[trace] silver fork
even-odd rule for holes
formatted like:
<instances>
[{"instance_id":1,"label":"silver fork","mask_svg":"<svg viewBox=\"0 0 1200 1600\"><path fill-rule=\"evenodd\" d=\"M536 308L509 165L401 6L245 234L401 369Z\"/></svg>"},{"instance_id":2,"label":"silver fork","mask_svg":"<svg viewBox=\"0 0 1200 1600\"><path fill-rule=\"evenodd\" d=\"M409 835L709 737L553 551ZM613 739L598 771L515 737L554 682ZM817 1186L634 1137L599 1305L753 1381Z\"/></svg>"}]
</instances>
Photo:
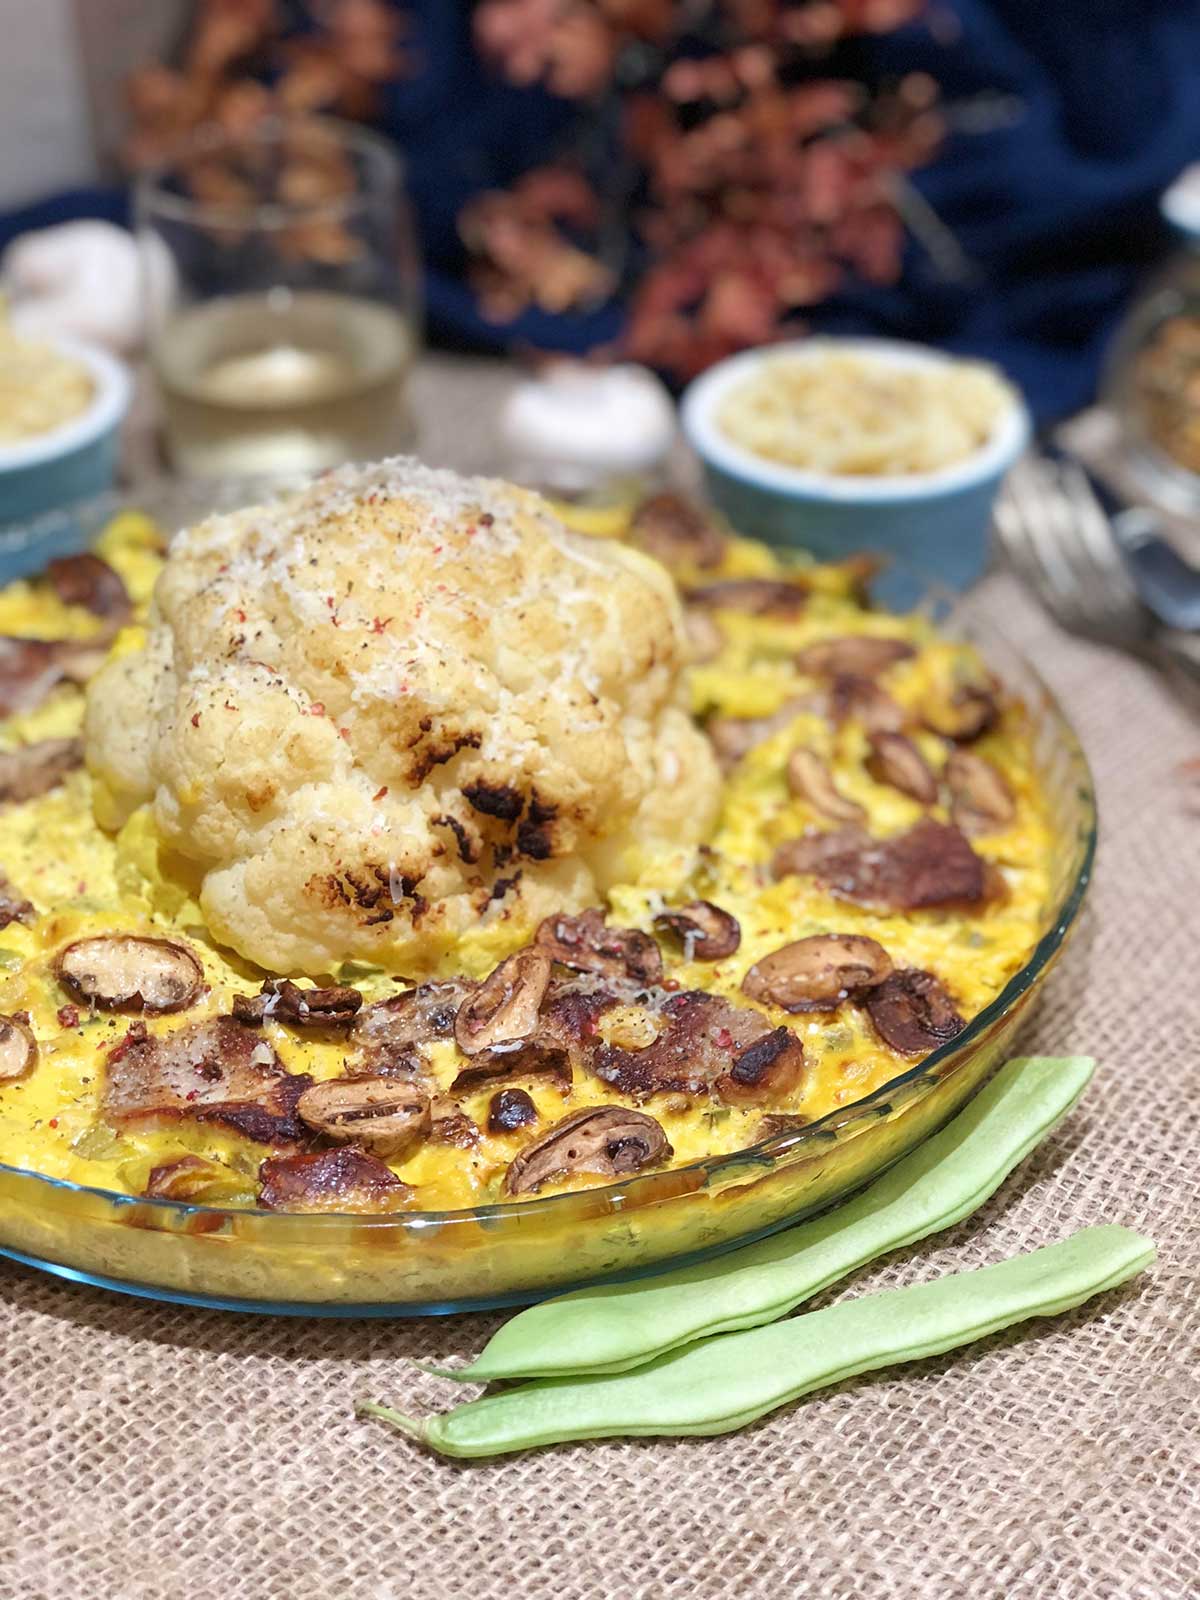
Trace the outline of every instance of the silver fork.
<instances>
[{"instance_id":1,"label":"silver fork","mask_svg":"<svg viewBox=\"0 0 1200 1600\"><path fill-rule=\"evenodd\" d=\"M1013 466L995 509L995 526L1011 565L1061 625L1072 633L1130 652L1160 667L1193 698L1200 693L1200 635L1163 628L1143 603L1130 576L1107 517L1080 463L1065 459L1030 456Z\"/></svg>"}]
</instances>

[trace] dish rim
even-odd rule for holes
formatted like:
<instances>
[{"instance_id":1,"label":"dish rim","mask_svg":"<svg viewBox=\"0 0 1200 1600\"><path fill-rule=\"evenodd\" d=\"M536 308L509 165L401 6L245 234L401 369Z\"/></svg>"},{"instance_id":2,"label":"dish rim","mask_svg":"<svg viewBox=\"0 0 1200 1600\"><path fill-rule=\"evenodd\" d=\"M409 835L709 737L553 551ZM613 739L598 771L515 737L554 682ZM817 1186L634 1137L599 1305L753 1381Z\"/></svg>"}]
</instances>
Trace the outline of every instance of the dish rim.
<instances>
[{"instance_id":1,"label":"dish rim","mask_svg":"<svg viewBox=\"0 0 1200 1600\"><path fill-rule=\"evenodd\" d=\"M130 1194L85 1184L0 1161L0 1176L36 1180L57 1191L94 1197L120 1208L133 1206L184 1223L193 1216L256 1220L285 1229L303 1225L319 1243L321 1229L337 1234L350 1222L357 1228L419 1232L473 1224L496 1228L514 1217L569 1216L569 1209L637 1212L643 1189L651 1205L667 1179L694 1178L693 1189L707 1189L715 1177L728 1178L738 1169L773 1165L808 1145L818 1148L836 1136L837 1125L860 1119L875 1106L890 1110L886 1103L922 1076L937 1075L938 1068L979 1040L1020 1001L1058 954L1077 920L1091 882L1098 839L1097 798L1094 777L1087 754L1057 698L1028 658L997 628L971 620L966 628L992 634L992 640L1021 663L1056 722L1058 738L1065 738L1084 778L1087 827L1079 869L1027 959L989 1004L971 1018L962 1032L867 1094L791 1131L777 1133L737 1150L710 1154L676 1167L660 1168L609 1184L598 1184L522 1201L500 1201L453 1209L375 1213L274 1211L258 1207L226 1207ZM935 586L927 583L925 597L937 599Z\"/></svg>"},{"instance_id":2,"label":"dish rim","mask_svg":"<svg viewBox=\"0 0 1200 1600\"><path fill-rule=\"evenodd\" d=\"M68 335L46 334L28 337L28 343L46 345L76 361L86 368L95 385L95 392L86 407L65 422L19 443L0 444L0 475L44 465L89 445L118 426L131 401L132 381L126 368L115 356L95 345Z\"/></svg>"},{"instance_id":3,"label":"dish rim","mask_svg":"<svg viewBox=\"0 0 1200 1600\"><path fill-rule=\"evenodd\" d=\"M1010 391L1010 401L988 440L963 460L931 472L871 476L829 473L790 466L758 455L727 437L716 424L715 409L731 389L773 359L798 356L807 361L829 354L845 353L875 356L900 369L950 368L970 359L915 342L878 338L815 337L763 346L719 361L688 386L680 406L682 432L705 464L754 487L790 498L804 498L862 506L931 500L976 487L1003 473L1024 450L1031 434L1031 419L1017 388L1005 374L999 374Z\"/></svg>"}]
</instances>

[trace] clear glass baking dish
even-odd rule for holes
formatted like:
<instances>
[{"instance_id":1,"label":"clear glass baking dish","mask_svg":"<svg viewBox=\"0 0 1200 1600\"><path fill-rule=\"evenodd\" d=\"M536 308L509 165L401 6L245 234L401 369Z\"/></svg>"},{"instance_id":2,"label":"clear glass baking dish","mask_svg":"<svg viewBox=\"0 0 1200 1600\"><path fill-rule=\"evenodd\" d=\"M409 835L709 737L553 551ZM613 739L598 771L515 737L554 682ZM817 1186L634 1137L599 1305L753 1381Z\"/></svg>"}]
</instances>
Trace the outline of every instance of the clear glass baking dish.
<instances>
[{"instance_id":1,"label":"clear glass baking dish","mask_svg":"<svg viewBox=\"0 0 1200 1600\"><path fill-rule=\"evenodd\" d=\"M1026 964L959 1037L869 1095L801 1129L770 1137L751 1148L586 1191L457 1211L360 1216L296 1215L217 1208L129 1197L0 1165L0 1253L66 1277L146 1296L222 1308L288 1314L356 1316L433 1314L521 1303L572 1286L719 1252L826 1208L869 1181L953 1115L1006 1055L1077 921L1091 873L1096 833L1094 793L1087 761L1069 724L1035 671L985 622L931 601L944 628L972 638L1010 690L1024 699L1031 721L1036 764L1048 801L1054 836L1052 887L1038 944Z\"/></svg>"}]
</instances>

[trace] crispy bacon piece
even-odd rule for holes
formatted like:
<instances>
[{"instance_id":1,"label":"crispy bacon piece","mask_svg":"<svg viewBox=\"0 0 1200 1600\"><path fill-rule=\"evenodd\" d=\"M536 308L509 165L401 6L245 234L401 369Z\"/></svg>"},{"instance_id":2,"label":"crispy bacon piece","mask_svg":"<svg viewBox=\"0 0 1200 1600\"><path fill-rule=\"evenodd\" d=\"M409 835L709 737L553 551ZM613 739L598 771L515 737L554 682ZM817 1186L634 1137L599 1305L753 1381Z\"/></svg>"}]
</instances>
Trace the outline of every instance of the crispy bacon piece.
<instances>
[{"instance_id":1,"label":"crispy bacon piece","mask_svg":"<svg viewBox=\"0 0 1200 1600\"><path fill-rule=\"evenodd\" d=\"M266 1017L303 1029L329 1029L350 1028L362 1003L362 995L352 987L301 988L289 979L267 979L258 996L239 995L234 997L231 1009L235 1019L249 1026L260 1026Z\"/></svg>"},{"instance_id":2,"label":"crispy bacon piece","mask_svg":"<svg viewBox=\"0 0 1200 1600\"><path fill-rule=\"evenodd\" d=\"M6 928L15 921L27 924L34 920L36 914L32 903L24 897L3 871L0 868L0 929Z\"/></svg>"},{"instance_id":3,"label":"crispy bacon piece","mask_svg":"<svg viewBox=\"0 0 1200 1600\"><path fill-rule=\"evenodd\" d=\"M710 608L739 610L755 615L792 619L802 614L808 603L808 589L800 579L741 578L723 580L688 591L685 597L690 605Z\"/></svg>"},{"instance_id":4,"label":"crispy bacon piece","mask_svg":"<svg viewBox=\"0 0 1200 1600\"><path fill-rule=\"evenodd\" d=\"M777 878L793 874L816 874L825 862L840 858L848 853L867 848L871 843L871 836L860 826L852 824L829 831L808 830L798 838L785 841L778 846L772 858L772 874Z\"/></svg>"},{"instance_id":5,"label":"crispy bacon piece","mask_svg":"<svg viewBox=\"0 0 1200 1600\"><path fill-rule=\"evenodd\" d=\"M118 573L107 563L92 552L52 559L47 565L46 577L60 600L65 604L83 607L95 615L117 624L124 622L132 612L132 604L124 583Z\"/></svg>"},{"instance_id":6,"label":"crispy bacon piece","mask_svg":"<svg viewBox=\"0 0 1200 1600\"><path fill-rule=\"evenodd\" d=\"M689 562L700 568L710 568L720 564L727 542L726 536L709 513L694 502L674 492L665 491L646 498L637 508L629 528L629 540L671 568Z\"/></svg>"},{"instance_id":7,"label":"crispy bacon piece","mask_svg":"<svg viewBox=\"0 0 1200 1600\"><path fill-rule=\"evenodd\" d=\"M34 742L0 754L0 803L20 803L39 796L58 786L68 773L79 768L83 761L83 743L79 738L55 738Z\"/></svg>"},{"instance_id":8,"label":"crispy bacon piece","mask_svg":"<svg viewBox=\"0 0 1200 1600\"><path fill-rule=\"evenodd\" d=\"M532 1193L549 1181L577 1172L615 1178L668 1159L674 1153L659 1122L642 1112L619 1106L586 1107L559 1120L515 1157L505 1176L505 1191L510 1194Z\"/></svg>"},{"instance_id":9,"label":"crispy bacon piece","mask_svg":"<svg viewBox=\"0 0 1200 1600\"><path fill-rule=\"evenodd\" d=\"M911 644L900 639L862 635L851 635L822 639L801 650L794 659L799 670L814 676L873 678L898 662L913 657L916 652Z\"/></svg>"},{"instance_id":10,"label":"crispy bacon piece","mask_svg":"<svg viewBox=\"0 0 1200 1600\"><path fill-rule=\"evenodd\" d=\"M924 818L908 831L885 840L873 840L827 856L806 868L835 895L860 904L896 910L908 910L947 905L979 905L992 896L992 885L984 865L959 828ZM794 858L784 857L791 870L797 870ZM777 871L781 852L776 853Z\"/></svg>"},{"instance_id":11,"label":"crispy bacon piece","mask_svg":"<svg viewBox=\"0 0 1200 1600\"><path fill-rule=\"evenodd\" d=\"M580 972L595 973L613 979L628 978L643 984L654 984L660 981L663 971L661 952L653 939L639 930L608 927L602 910L591 908L575 916L562 915L544 919L537 931L534 945L546 951L553 960Z\"/></svg>"},{"instance_id":12,"label":"crispy bacon piece","mask_svg":"<svg viewBox=\"0 0 1200 1600\"><path fill-rule=\"evenodd\" d=\"M219 1123L255 1142L290 1148L305 1131L296 1111L297 1101L313 1081L307 1074L287 1074L270 1044L229 1017L216 1017L155 1037L138 1022L108 1056L102 1106L105 1119L118 1126L173 1123L182 1120Z\"/></svg>"},{"instance_id":13,"label":"crispy bacon piece","mask_svg":"<svg viewBox=\"0 0 1200 1600\"><path fill-rule=\"evenodd\" d=\"M354 1068L365 1073L414 1078L424 1073L425 1061L419 1046L423 1043L452 1037L459 1007L478 986L469 979L456 978L429 982L366 1007L357 1014L350 1033L350 1042L359 1048Z\"/></svg>"},{"instance_id":14,"label":"crispy bacon piece","mask_svg":"<svg viewBox=\"0 0 1200 1600\"><path fill-rule=\"evenodd\" d=\"M956 1037L966 1026L951 997L937 977L926 971L910 968L896 972L871 992L866 1001L867 1010L876 1031L885 1043L904 1054L923 1054Z\"/></svg>"},{"instance_id":15,"label":"crispy bacon piece","mask_svg":"<svg viewBox=\"0 0 1200 1600\"><path fill-rule=\"evenodd\" d=\"M0 636L0 718L31 711L42 704L61 682L84 684L99 670L108 653L108 643L72 640L47 640Z\"/></svg>"},{"instance_id":16,"label":"crispy bacon piece","mask_svg":"<svg viewBox=\"0 0 1200 1600\"><path fill-rule=\"evenodd\" d=\"M597 1077L637 1100L668 1091L692 1095L715 1093L737 1099L776 1097L794 1086L804 1065L801 1042L786 1028L775 1029L759 1011L730 1004L726 999L703 991L685 991L656 999L664 1029L648 1047L636 1051L600 1043L588 1065Z\"/></svg>"},{"instance_id":17,"label":"crispy bacon piece","mask_svg":"<svg viewBox=\"0 0 1200 1600\"><path fill-rule=\"evenodd\" d=\"M389 1212L404 1208L413 1191L380 1160L350 1145L335 1149L264 1160L260 1168L260 1205L267 1210L309 1213L323 1212L361 1214Z\"/></svg>"}]
</instances>

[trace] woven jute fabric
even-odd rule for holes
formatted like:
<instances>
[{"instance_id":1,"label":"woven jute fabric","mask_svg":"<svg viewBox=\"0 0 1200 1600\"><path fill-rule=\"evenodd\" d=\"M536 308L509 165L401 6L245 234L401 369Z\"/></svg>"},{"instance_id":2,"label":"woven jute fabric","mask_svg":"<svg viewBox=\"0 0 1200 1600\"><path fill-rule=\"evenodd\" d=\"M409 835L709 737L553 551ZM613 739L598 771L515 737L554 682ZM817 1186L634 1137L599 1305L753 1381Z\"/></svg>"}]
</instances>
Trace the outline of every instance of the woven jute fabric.
<instances>
[{"instance_id":1,"label":"woven jute fabric","mask_svg":"<svg viewBox=\"0 0 1200 1600\"><path fill-rule=\"evenodd\" d=\"M414 1360L453 1361L479 1350L497 1317L358 1323L251 1318L144 1303L0 1264L0 1600L508 1600L513 1594L558 1600L763 1600L794 1596L847 1600L1191 1600L1200 1594L1200 1246L1200 998L1200 815L1177 766L1200 751L1200 727L1140 665L1060 636L1010 580L995 578L983 595L1007 632L1038 661L1079 729L1096 769L1103 821L1099 870L1082 930L1024 1041L1030 1051L1094 1053L1099 1075L1082 1105L969 1223L860 1272L828 1299L989 1263L1104 1220L1132 1225L1156 1239L1161 1258L1144 1278L1061 1319L1033 1323L950 1356L843 1384L724 1439L587 1443L467 1467L441 1461L352 1411L358 1397L384 1398L416 1411L446 1405L461 1391L412 1367Z\"/></svg>"}]
</instances>

